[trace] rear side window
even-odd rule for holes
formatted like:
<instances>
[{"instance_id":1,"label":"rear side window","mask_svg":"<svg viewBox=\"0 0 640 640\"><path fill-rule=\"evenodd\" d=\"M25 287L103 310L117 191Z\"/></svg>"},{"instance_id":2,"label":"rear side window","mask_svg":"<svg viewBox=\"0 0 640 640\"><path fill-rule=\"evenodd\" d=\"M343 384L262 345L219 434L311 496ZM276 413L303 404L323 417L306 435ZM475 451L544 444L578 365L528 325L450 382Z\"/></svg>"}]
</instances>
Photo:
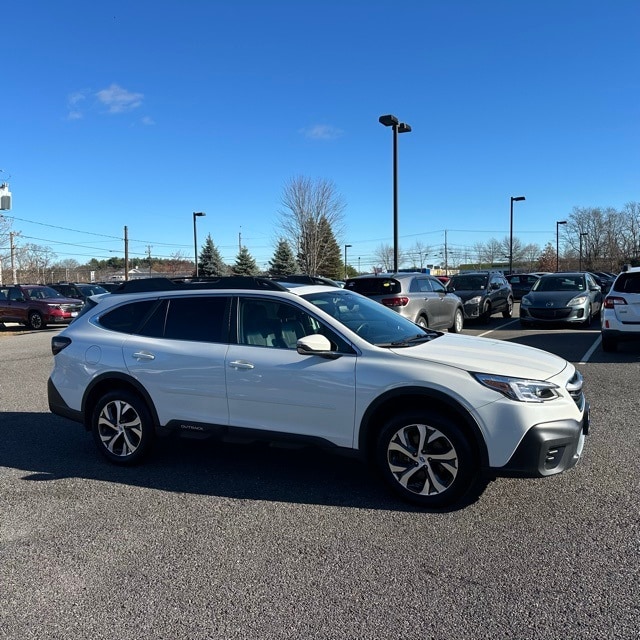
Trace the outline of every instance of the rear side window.
<instances>
[{"instance_id":1,"label":"rear side window","mask_svg":"<svg viewBox=\"0 0 640 640\"><path fill-rule=\"evenodd\" d=\"M400 282L392 278L358 278L347 282L345 288L369 297L390 294L397 294L401 293L401 286Z\"/></svg>"},{"instance_id":2,"label":"rear side window","mask_svg":"<svg viewBox=\"0 0 640 640\"><path fill-rule=\"evenodd\" d=\"M228 309L231 298L223 296L197 296L195 297L183 297L170 299L165 323L164 338L169 339L219 343L228 342Z\"/></svg>"}]
</instances>

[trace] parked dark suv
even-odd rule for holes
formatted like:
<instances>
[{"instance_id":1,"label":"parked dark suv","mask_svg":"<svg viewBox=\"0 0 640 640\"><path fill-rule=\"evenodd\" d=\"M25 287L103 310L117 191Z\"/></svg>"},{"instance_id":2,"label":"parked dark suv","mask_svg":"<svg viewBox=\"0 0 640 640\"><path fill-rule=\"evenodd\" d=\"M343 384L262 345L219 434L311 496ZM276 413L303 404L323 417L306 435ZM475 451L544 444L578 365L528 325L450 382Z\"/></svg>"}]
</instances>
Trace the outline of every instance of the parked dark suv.
<instances>
[{"instance_id":1,"label":"parked dark suv","mask_svg":"<svg viewBox=\"0 0 640 640\"><path fill-rule=\"evenodd\" d=\"M100 294L108 293L108 290L100 285L93 283L78 283L60 282L60 283L49 285L54 289L66 297L79 299L85 302L88 296Z\"/></svg>"},{"instance_id":2,"label":"parked dark suv","mask_svg":"<svg viewBox=\"0 0 640 640\"><path fill-rule=\"evenodd\" d=\"M23 324L32 329L44 329L49 324L68 324L77 316L83 306L83 302L72 298L67 298L50 287L39 285L13 285L9 286L0 286L0 322L14 322Z\"/></svg>"},{"instance_id":3,"label":"parked dark suv","mask_svg":"<svg viewBox=\"0 0 640 640\"><path fill-rule=\"evenodd\" d=\"M424 328L447 330L458 334L463 329L464 315L462 302L458 296L449 292L441 281L429 274L413 273L377 274L364 275L349 279L345 282L345 289L362 294L396 311L401 315Z\"/></svg>"},{"instance_id":4,"label":"parked dark suv","mask_svg":"<svg viewBox=\"0 0 640 640\"><path fill-rule=\"evenodd\" d=\"M463 300L465 318L486 321L495 313L502 312L503 317L508 318L512 317L513 307L513 293L509 283L501 272L495 271L465 271L453 276L447 285L449 290L453 292Z\"/></svg>"}]
</instances>

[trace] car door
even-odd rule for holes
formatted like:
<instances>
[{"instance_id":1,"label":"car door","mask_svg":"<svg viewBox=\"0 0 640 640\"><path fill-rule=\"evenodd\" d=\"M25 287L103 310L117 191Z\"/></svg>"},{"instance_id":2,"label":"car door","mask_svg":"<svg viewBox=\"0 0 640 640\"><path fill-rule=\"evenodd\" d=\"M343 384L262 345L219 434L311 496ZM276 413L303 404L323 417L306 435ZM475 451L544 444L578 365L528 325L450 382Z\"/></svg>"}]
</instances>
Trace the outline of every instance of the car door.
<instances>
[{"instance_id":1,"label":"car door","mask_svg":"<svg viewBox=\"0 0 640 640\"><path fill-rule=\"evenodd\" d=\"M3 305L4 310L2 314L3 321L25 323L28 317L28 304L22 291L19 287L11 286L6 289L6 299L0 303Z\"/></svg>"},{"instance_id":2,"label":"car door","mask_svg":"<svg viewBox=\"0 0 640 640\"><path fill-rule=\"evenodd\" d=\"M206 425L227 425L229 416L226 395L225 358L228 347L228 316L231 298L223 295L196 295L168 298L162 301L136 333L127 337L122 346L123 357L128 370L145 388L152 398L162 426L172 423L180 428L197 430Z\"/></svg>"},{"instance_id":3,"label":"car door","mask_svg":"<svg viewBox=\"0 0 640 640\"><path fill-rule=\"evenodd\" d=\"M409 290L412 308L412 315L411 319L415 321L419 315L425 315L428 320L428 326L432 328L437 328L441 326L443 321L443 310L440 297L433 290L429 277L419 276L412 279Z\"/></svg>"},{"instance_id":4,"label":"car door","mask_svg":"<svg viewBox=\"0 0 640 640\"><path fill-rule=\"evenodd\" d=\"M352 447L354 434L356 354L353 350L339 345L338 337L333 341L342 355L336 358L302 355L282 341L278 335L277 319L294 318L304 327L306 333L322 333L331 339L335 334L331 328L304 310L286 301L277 301L244 296L238 300L237 319L237 343L231 343L226 356L226 375L230 425L238 428L263 430L325 439L339 446ZM262 326L256 327L255 316L258 306L265 307L260 313Z\"/></svg>"},{"instance_id":5,"label":"car door","mask_svg":"<svg viewBox=\"0 0 640 640\"><path fill-rule=\"evenodd\" d=\"M435 278L431 278L428 280L433 291L433 296L438 298L439 327L448 328L453 324L455 312L457 305L457 301L455 296L447 294L447 291L445 287L440 281Z\"/></svg>"}]
</instances>

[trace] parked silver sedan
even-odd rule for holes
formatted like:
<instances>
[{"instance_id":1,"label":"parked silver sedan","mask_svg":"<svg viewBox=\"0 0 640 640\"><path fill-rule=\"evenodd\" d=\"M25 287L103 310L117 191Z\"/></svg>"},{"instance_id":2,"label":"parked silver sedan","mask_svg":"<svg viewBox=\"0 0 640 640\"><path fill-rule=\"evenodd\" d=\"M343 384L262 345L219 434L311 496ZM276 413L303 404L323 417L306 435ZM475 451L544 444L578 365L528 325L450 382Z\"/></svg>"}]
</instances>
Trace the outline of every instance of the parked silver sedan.
<instances>
[{"instance_id":1,"label":"parked silver sedan","mask_svg":"<svg viewBox=\"0 0 640 640\"><path fill-rule=\"evenodd\" d=\"M538 323L542 324L571 323L589 327L594 316L600 313L603 298L601 290L591 274L583 272L570 272L568 273L555 273L542 276L533 286L529 293L521 298L520 311L520 323L523 327Z\"/></svg>"}]
</instances>

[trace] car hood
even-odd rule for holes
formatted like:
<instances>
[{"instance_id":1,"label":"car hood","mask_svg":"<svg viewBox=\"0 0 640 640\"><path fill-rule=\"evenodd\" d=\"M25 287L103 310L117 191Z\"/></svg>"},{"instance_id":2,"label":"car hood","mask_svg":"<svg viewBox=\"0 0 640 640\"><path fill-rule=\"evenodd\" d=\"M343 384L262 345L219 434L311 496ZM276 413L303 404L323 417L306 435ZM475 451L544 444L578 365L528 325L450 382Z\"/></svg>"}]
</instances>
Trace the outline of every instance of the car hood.
<instances>
[{"instance_id":1,"label":"car hood","mask_svg":"<svg viewBox=\"0 0 640 640\"><path fill-rule=\"evenodd\" d=\"M75 298L59 297L51 297L47 298L40 298L36 300L47 304L68 305L76 305L83 306L83 301Z\"/></svg>"},{"instance_id":2,"label":"car hood","mask_svg":"<svg viewBox=\"0 0 640 640\"><path fill-rule=\"evenodd\" d=\"M465 302L470 299L474 297L478 296L482 297L486 295L486 289L468 290L448 289L449 292L454 294L458 296L461 300Z\"/></svg>"},{"instance_id":3,"label":"car hood","mask_svg":"<svg viewBox=\"0 0 640 640\"><path fill-rule=\"evenodd\" d=\"M549 306L549 308L566 306L568 302L577 296L582 295L588 295L589 291L546 291L544 292L529 292L526 296L529 301L535 306Z\"/></svg>"},{"instance_id":4,"label":"car hood","mask_svg":"<svg viewBox=\"0 0 640 640\"><path fill-rule=\"evenodd\" d=\"M446 333L431 341L416 346L393 350L396 354L407 357L435 362L473 372L479 372L514 377L545 380L557 375L566 368L567 363L563 358L542 350L506 341Z\"/></svg>"}]
</instances>

